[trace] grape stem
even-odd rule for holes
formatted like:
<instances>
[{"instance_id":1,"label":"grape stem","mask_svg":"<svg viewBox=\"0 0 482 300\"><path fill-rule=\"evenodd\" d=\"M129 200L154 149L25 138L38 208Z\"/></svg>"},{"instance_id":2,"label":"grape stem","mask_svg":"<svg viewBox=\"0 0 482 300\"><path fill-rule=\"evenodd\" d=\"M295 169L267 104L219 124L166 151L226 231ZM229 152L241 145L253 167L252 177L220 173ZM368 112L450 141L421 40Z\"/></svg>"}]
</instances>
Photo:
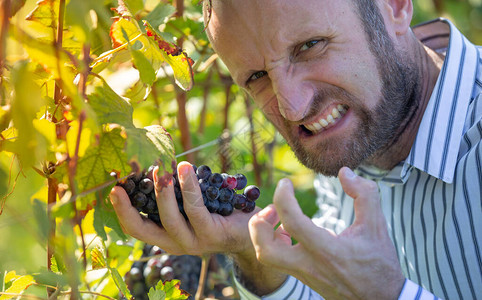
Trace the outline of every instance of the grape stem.
<instances>
[{"instance_id":1,"label":"grape stem","mask_svg":"<svg viewBox=\"0 0 482 300\"><path fill-rule=\"evenodd\" d=\"M195 296L195 300L200 300L204 298L204 290L206 283L207 279L208 269L209 263L212 257L212 255L203 255L202 258L201 270L199 279L198 288Z\"/></svg>"}]
</instances>

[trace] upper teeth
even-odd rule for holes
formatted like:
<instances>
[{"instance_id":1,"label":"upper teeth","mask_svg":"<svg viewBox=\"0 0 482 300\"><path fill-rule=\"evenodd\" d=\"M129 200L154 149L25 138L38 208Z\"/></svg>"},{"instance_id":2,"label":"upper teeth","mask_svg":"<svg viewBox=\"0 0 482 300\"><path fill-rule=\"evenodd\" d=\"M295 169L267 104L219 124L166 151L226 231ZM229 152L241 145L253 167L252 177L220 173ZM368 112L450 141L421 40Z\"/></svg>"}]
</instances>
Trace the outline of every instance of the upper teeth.
<instances>
[{"instance_id":1,"label":"upper teeth","mask_svg":"<svg viewBox=\"0 0 482 300\"><path fill-rule=\"evenodd\" d=\"M321 118L317 121L310 124L304 124L305 127L309 130L313 132L316 132L322 129L335 122L336 119L340 118L346 113L347 109L342 105L340 104L336 106L338 107L332 109L331 113L326 116L325 118Z\"/></svg>"}]
</instances>

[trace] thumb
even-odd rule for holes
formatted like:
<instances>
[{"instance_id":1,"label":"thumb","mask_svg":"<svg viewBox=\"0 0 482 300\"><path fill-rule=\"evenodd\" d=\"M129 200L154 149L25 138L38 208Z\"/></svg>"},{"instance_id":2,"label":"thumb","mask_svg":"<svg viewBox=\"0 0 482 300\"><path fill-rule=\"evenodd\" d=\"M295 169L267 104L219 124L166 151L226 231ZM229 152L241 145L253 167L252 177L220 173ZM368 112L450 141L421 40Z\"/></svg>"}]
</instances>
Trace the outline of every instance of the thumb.
<instances>
[{"instance_id":1,"label":"thumb","mask_svg":"<svg viewBox=\"0 0 482 300\"><path fill-rule=\"evenodd\" d=\"M354 206L356 221L359 222L376 225L376 221L384 219L380 204L380 199L378 186L374 181L363 178L357 175L350 169L346 167L340 169L338 176L345 193L354 199Z\"/></svg>"}]
</instances>

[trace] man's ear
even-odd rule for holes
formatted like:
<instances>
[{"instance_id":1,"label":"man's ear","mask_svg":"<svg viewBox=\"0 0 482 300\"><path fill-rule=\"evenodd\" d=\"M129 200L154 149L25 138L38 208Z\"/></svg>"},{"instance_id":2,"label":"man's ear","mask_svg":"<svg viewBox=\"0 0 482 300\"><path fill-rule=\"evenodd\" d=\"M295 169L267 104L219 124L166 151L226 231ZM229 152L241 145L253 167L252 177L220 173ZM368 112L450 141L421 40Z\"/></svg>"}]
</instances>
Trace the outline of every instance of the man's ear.
<instances>
[{"instance_id":1,"label":"man's ear","mask_svg":"<svg viewBox=\"0 0 482 300\"><path fill-rule=\"evenodd\" d=\"M384 8L387 14L388 19L387 20L391 25L392 29L398 36L406 34L410 27L410 25L413 15L413 7L412 0L383 0L384 4Z\"/></svg>"}]
</instances>

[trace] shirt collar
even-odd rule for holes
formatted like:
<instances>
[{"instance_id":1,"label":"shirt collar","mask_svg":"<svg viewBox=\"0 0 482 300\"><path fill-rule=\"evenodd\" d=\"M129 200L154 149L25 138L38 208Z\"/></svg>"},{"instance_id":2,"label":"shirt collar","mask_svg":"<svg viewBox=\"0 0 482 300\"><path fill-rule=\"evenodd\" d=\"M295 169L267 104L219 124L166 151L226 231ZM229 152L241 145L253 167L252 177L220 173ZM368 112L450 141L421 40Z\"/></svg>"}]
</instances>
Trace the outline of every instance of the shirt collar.
<instances>
[{"instance_id":1,"label":"shirt collar","mask_svg":"<svg viewBox=\"0 0 482 300\"><path fill-rule=\"evenodd\" d=\"M438 78L420 125L416 139L406 160L398 165L392 170L383 172L370 167L359 167L360 173L375 180L381 180L390 183L403 183L407 181L414 167L448 183L452 183L454 176L467 110L474 86L477 62L477 49L457 29L451 22L445 19L438 19L414 27L413 32L421 42L438 52L445 52L446 56Z\"/></svg>"}]
</instances>

